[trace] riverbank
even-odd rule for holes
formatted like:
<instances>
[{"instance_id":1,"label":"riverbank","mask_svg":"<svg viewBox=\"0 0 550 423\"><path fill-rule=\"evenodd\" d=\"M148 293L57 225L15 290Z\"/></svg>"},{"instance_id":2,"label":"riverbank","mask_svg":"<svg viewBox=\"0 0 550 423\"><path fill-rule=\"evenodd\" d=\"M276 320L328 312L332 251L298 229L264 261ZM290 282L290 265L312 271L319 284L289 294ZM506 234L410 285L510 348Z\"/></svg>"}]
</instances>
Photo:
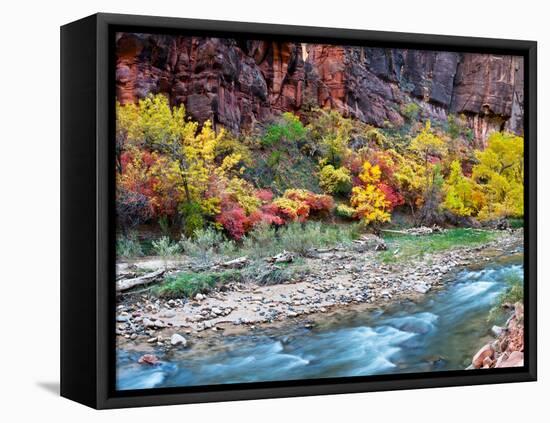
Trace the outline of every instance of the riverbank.
<instances>
[{"instance_id":1,"label":"riverbank","mask_svg":"<svg viewBox=\"0 0 550 423\"><path fill-rule=\"evenodd\" d=\"M492 258L515 250L523 243L523 231L497 232L493 241L473 247L452 248L402 261L381 260L383 253L385 258L394 251L361 251L351 248L339 248L318 251L314 256L305 258L305 265L311 270L297 280L278 285L264 286L241 283L230 283L223 286L223 290L213 291L208 294L198 294L192 299L164 299L138 294L120 296L117 308L117 342L119 347L151 351L157 347L173 348L192 345L194 341L215 334L230 334L246 332L259 326L278 325L301 322L305 325L311 325L317 315L328 315L342 308L357 307L372 309L403 300L418 300L425 294L442 286L450 272L471 264L489 262Z\"/></svg>"},{"instance_id":2,"label":"riverbank","mask_svg":"<svg viewBox=\"0 0 550 423\"><path fill-rule=\"evenodd\" d=\"M512 305L508 304L504 305L507 309L511 310L509 317L504 327L493 326L492 331L497 338L493 341L486 344L473 356L472 363L468 369L491 368L522 367L524 363L524 307L522 303L518 302Z\"/></svg>"}]
</instances>

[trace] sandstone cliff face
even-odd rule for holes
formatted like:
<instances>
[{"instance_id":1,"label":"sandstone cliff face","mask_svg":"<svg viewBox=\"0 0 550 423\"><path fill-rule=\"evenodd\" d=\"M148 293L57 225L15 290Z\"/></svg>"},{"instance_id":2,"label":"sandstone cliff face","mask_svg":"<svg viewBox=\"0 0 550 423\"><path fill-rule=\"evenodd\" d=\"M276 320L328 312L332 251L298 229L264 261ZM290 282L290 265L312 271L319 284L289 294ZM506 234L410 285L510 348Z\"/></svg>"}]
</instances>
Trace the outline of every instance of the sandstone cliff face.
<instances>
[{"instance_id":1,"label":"sandstone cliff face","mask_svg":"<svg viewBox=\"0 0 550 423\"><path fill-rule=\"evenodd\" d=\"M252 126L284 111L297 112L303 104L337 109L343 114L380 127L388 121L399 126L405 121L400 108L413 101L420 106L425 117L445 119L449 113L466 114L477 144L483 144L489 131L505 129L521 134L523 130L523 60L518 57L460 53L336 46L327 45L177 36L117 33L117 62L116 75L117 97L121 103L133 102L149 93L166 93L173 104L184 104L192 118L202 122L208 119L235 132Z\"/></svg>"}]
</instances>

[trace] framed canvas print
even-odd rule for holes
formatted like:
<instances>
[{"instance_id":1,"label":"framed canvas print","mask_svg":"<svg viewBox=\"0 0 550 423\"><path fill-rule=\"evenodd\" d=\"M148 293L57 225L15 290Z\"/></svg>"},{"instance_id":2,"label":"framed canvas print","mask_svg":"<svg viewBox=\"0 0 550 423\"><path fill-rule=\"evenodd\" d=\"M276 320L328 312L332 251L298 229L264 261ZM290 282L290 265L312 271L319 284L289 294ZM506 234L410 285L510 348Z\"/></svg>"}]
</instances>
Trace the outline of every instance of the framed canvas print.
<instances>
[{"instance_id":1,"label":"framed canvas print","mask_svg":"<svg viewBox=\"0 0 550 423\"><path fill-rule=\"evenodd\" d=\"M97 14L61 27L61 394L94 408L105 408L526 381L536 380L536 42L120 15Z\"/></svg>"}]
</instances>

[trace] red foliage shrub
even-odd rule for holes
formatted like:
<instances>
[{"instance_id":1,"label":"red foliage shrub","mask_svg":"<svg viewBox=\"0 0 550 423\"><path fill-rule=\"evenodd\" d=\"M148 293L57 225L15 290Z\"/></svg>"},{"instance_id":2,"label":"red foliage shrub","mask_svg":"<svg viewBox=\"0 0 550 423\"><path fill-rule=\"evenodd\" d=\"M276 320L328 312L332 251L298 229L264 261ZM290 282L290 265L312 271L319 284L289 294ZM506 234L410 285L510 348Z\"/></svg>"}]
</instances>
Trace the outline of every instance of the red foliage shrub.
<instances>
[{"instance_id":1,"label":"red foliage shrub","mask_svg":"<svg viewBox=\"0 0 550 423\"><path fill-rule=\"evenodd\" d=\"M239 240L244 236L248 228L249 224L249 220L245 212L239 205L234 205L229 208L223 208L220 214L216 218L216 222L222 225L232 238Z\"/></svg>"},{"instance_id":2,"label":"red foliage shrub","mask_svg":"<svg viewBox=\"0 0 550 423\"><path fill-rule=\"evenodd\" d=\"M361 173L364 160L364 159L354 152L344 159L343 166L347 168L350 172L353 175L357 175Z\"/></svg>"},{"instance_id":3,"label":"red foliage shrub","mask_svg":"<svg viewBox=\"0 0 550 423\"><path fill-rule=\"evenodd\" d=\"M330 212L334 206L333 198L329 195L317 194L306 190L300 189L293 189L285 191L284 197L299 202L306 204L309 208L308 213L309 215L309 210L317 212Z\"/></svg>"},{"instance_id":4,"label":"red foliage shrub","mask_svg":"<svg viewBox=\"0 0 550 423\"><path fill-rule=\"evenodd\" d=\"M267 189L260 189L255 192L256 197L262 201L262 203L268 203L272 201L273 197L274 196L272 191Z\"/></svg>"},{"instance_id":5,"label":"red foliage shrub","mask_svg":"<svg viewBox=\"0 0 550 423\"><path fill-rule=\"evenodd\" d=\"M381 180L391 180L395 171L394 164L391 157L388 152L382 151L373 151L369 158L369 162L373 165L377 165L380 169L381 173Z\"/></svg>"},{"instance_id":6,"label":"red foliage shrub","mask_svg":"<svg viewBox=\"0 0 550 423\"><path fill-rule=\"evenodd\" d=\"M271 204L268 204L261 208L261 209L254 212L249 216L249 222L252 227L258 224L262 224L275 225L279 226L285 223L283 219L277 214L277 208Z\"/></svg>"},{"instance_id":7,"label":"red foliage shrub","mask_svg":"<svg viewBox=\"0 0 550 423\"><path fill-rule=\"evenodd\" d=\"M390 204L390 209L392 209L403 204L404 204L404 199L402 195L392 187L384 183L379 183L378 188L383 192L386 199Z\"/></svg>"}]
</instances>

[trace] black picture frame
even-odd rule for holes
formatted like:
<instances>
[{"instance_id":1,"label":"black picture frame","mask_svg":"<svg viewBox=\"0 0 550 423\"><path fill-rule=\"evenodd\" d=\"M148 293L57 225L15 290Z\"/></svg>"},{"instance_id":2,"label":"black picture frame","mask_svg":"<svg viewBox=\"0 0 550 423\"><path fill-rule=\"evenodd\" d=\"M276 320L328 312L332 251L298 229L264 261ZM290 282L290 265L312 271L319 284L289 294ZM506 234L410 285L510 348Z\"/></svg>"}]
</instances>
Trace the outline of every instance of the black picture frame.
<instances>
[{"instance_id":1,"label":"black picture frame","mask_svg":"<svg viewBox=\"0 0 550 423\"><path fill-rule=\"evenodd\" d=\"M294 26L110 14L99 13L63 26L61 32L61 395L96 409L315 395L514 382L535 381L537 376L537 286L537 226L536 185L537 43L532 41L477 38ZM114 130L114 98L113 33L117 31L205 34L232 37L287 39L356 45L454 51L465 51L519 55L525 57L525 138L527 146L525 157L525 281L525 366L520 368L439 372L296 381L121 391L114 390L114 332L115 318L113 279L115 266L114 235L114 189L113 142L109 142Z\"/></svg>"}]
</instances>

